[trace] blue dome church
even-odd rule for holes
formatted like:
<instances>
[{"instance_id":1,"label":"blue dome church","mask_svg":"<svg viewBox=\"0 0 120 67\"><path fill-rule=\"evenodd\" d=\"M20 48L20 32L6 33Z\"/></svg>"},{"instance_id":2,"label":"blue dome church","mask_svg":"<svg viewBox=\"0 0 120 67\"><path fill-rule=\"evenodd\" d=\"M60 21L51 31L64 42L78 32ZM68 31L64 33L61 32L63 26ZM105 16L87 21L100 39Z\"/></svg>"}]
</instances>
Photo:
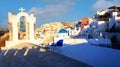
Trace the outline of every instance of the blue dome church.
<instances>
[{"instance_id":1,"label":"blue dome church","mask_svg":"<svg viewBox=\"0 0 120 67\"><path fill-rule=\"evenodd\" d=\"M59 36L60 39L68 38L68 34L67 30L63 29L62 29L58 32Z\"/></svg>"}]
</instances>

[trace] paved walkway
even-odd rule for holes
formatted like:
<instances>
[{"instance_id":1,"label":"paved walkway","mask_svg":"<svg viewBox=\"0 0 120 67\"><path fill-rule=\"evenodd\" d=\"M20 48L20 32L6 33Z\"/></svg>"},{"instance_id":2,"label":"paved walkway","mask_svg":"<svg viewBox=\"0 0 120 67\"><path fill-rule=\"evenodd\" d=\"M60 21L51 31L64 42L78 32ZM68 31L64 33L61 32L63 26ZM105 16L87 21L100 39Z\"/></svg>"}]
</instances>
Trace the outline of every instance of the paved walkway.
<instances>
[{"instance_id":1,"label":"paved walkway","mask_svg":"<svg viewBox=\"0 0 120 67\"><path fill-rule=\"evenodd\" d=\"M46 50L34 45L26 43L22 43L18 45L13 47L13 48L5 50L2 50L0 54L0 67L90 67L90 66L86 64L70 58L66 57L62 55L51 52Z\"/></svg>"}]
</instances>

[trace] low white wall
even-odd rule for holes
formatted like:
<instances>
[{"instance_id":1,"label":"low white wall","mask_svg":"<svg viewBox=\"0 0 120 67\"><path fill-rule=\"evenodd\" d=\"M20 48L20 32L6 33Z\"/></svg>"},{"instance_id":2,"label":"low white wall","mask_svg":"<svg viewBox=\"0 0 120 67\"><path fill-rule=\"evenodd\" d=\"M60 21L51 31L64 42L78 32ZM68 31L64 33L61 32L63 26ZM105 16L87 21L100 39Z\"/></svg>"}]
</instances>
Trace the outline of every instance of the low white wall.
<instances>
[{"instance_id":1,"label":"low white wall","mask_svg":"<svg viewBox=\"0 0 120 67\"><path fill-rule=\"evenodd\" d=\"M37 45L41 44L43 40L20 40L18 41L6 41L5 43L5 47L8 48L9 48L18 44L22 42L26 42L31 43Z\"/></svg>"},{"instance_id":2,"label":"low white wall","mask_svg":"<svg viewBox=\"0 0 120 67\"><path fill-rule=\"evenodd\" d=\"M64 44L78 44L87 43L89 42L85 39L64 39Z\"/></svg>"}]
</instances>

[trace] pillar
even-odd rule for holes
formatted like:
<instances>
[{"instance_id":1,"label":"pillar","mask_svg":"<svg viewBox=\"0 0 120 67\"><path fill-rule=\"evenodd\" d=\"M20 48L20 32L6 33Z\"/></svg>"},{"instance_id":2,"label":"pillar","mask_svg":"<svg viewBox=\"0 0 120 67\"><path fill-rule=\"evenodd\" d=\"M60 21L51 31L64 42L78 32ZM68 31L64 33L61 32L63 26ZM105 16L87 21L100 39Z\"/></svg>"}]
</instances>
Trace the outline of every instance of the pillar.
<instances>
[{"instance_id":1,"label":"pillar","mask_svg":"<svg viewBox=\"0 0 120 67\"><path fill-rule=\"evenodd\" d=\"M34 40L34 23L30 23L29 27L30 25L29 30L30 28L29 32L30 30L30 34L29 37L30 35L30 40Z\"/></svg>"},{"instance_id":2,"label":"pillar","mask_svg":"<svg viewBox=\"0 0 120 67\"><path fill-rule=\"evenodd\" d=\"M13 41L18 41L18 29L17 25L18 27L18 23L14 22L13 26L12 24L13 33L12 31L13 36L12 37Z\"/></svg>"}]
</instances>

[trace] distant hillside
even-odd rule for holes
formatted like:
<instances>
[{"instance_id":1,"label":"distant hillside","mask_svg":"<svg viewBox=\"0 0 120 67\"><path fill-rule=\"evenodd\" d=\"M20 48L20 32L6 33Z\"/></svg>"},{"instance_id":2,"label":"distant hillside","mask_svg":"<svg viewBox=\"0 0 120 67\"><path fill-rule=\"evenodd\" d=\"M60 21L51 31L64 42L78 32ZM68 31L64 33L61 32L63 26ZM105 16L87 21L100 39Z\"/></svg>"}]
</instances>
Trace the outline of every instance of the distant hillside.
<instances>
[{"instance_id":1,"label":"distant hillside","mask_svg":"<svg viewBox=\"0 0 120 67\"><path fill-rule=\"evenodd\" d=\"M0 50L2 46L3 48L5 45L5 41L9 39L9 33L5 33L4 35L0 37Z\"/></svg>"},{"instance_id":2,"label":"distant hillside","mask_svg":"<svg viewBox=\"0 0 120 67\"><path fill-rule=\"evenodd\" d=\"M7 30L9 29L4 28L0 28L0 37L9 31Z\"/></svg>"}]
</instances>

